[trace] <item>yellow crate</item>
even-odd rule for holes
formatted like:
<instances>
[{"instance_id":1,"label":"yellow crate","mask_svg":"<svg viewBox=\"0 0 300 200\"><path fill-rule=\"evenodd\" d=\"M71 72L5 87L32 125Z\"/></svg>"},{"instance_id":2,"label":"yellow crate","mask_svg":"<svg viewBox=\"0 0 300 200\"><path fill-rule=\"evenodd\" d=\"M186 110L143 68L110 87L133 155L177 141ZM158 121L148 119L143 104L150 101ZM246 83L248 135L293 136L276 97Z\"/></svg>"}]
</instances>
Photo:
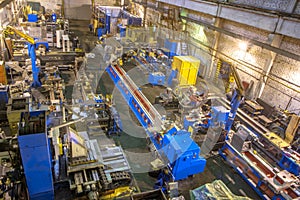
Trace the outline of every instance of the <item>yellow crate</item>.
<instances>
[{"instance_id":1,"label":"yellow crate","mask_svg":"<svg viewBox=\"0 0 300 200\"><path fill-rule=\"evenodd\" d=\"M186 60L185 56L178 56L179 61L180 59L180 64L179 62L177 69L178 70L177 79L179 80L179 84L181 85L185 85L187 84L187 80L189 71L190 63L186 61Z\"/></svg>"},{"instance_id":2,"label":"yellow crate","mask_svg":"<svg viewBox=\"0 0 300 200\"><path fill-rule=\"evenodd\" d=\"M194 85L197 83L196 82L198 71L200 64L200 60L192 56L174 56L173 62L172 65L172 69L178 71L178 73L177 77L179 81L179 85Z\"/></svg>"},{"instance_id":3,"label":"yellow crate","mask_svg":"<svg viewBox=\"0 0 300 200\"><path fill-rule=\"evenodd\" d=\"M192 56L187 56L187 58L185 58L189 61L192 68L197 68L198 69L200 65L200 60Z\"/></svg>"},{"instance_id":4,"label":"yellow crate","mask_svg":"<svg viewBox=\"0 0 300 200\"><path fill-rule=\"evenodd\" d=\"M191 64L190 72L189 77L188 84L195 85L196 83L198 72L200 64L200 60L192 56L189 56L189 57Z\"/></svg>"},{"instance_id":5,"label":"yellow crate","mask_svg":"<svg viewBox=\"0 0 300 200\"><path fill-rule=\"evenodd\" d=\"M182 67L180 73L178 73L178 77L177 75L179 82L179 84L182 85L187 85L188 83L190 68L188 67Z\"/></svg>"},{"instance_id":6,"label":"yellow crate","mask_svg":"<svg viewBox=\"0 0 300 200\"><path fill-rule=\"evenodd\" d=\"M191 68L189 72L189 76L187 82L189 85L195 85L196 83L198 71L198 68Z\"/></svg>"},{"instance_id":7,"label":"yellow crate","mask_svg":"<svg viewBox=\"0 0 300 200\"><path fill-rule=\"evenodd\" d=\"M182 56L174 56L173 59L172 65L172 69L174 70L178 69L176 70L180 71L180 68L182 63L182 59L180 57Z\"/></svg>"},{"instance_id":8,"label":"yellow crate","mask_svg":"<svg viewBox=\"0 0 300 200\"><path fill-rule=\"evenodd\" d=\"M186 58L186 56L174 56L173 58L172 69L175 70L177 69L179 73L180 72L182 67L185 67L190 65L190 62L189 64Z\"/></svg>"}]
</instances>

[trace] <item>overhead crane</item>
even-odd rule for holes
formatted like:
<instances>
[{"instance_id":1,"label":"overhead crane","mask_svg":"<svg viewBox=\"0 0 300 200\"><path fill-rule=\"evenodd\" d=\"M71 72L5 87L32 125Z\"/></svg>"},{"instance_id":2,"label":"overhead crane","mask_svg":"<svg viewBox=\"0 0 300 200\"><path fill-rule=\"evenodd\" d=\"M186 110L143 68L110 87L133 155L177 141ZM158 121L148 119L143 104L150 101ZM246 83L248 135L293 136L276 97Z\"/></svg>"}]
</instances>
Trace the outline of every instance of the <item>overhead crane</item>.
<instances>
[{"instance_id":1,"label":"overhead crane","mask_svg":"<svg viewBox=\"0 0 300 200\"><path fill-rule=\"evenodd\" d=\"M173 177L173 180L181 180L193 175L203 172L206 164L206 160L200 156L200 148L192 139L189 132L185 130L181 130L174 125L170 127L166 128L162 117L127 74L122 67L115 63L107 67L106 70L108 73L130 108L133 112L145 130L147 135L155 147L160 156L167 165Z\"/></svg>"}]
</instances>

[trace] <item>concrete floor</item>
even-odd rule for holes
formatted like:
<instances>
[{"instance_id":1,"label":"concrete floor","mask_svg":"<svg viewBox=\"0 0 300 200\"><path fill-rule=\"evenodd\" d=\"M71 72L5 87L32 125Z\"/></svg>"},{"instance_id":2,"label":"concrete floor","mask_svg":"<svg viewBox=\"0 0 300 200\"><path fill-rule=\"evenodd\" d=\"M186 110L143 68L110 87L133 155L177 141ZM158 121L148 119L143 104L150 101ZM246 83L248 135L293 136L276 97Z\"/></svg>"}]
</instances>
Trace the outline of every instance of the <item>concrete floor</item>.
<instances>
[{"instance_id":1,"label":"concrete floor","mask_svg":"<svg viewBox=\"0 0 300 200\"><path fill-rule=\"evenodd\" d=\"M189 194L189 190L196 188L206 183L210 183L218 179L223 181L234 194L249 197L253 199L260 199L260 198L251 187L247 185L245 181L217 154L216 155L208 158L207 161L207 165L203 173L195 175L195 176L179 182L179 191L183 194L186 199L190 199ZM93 51L94 45L96 38L93 34L88 31L88 21L78 20L76 21L70 21L70 29L75 35L79 36L81 47L87 52ZM116 143L117 144L122 146L125 152L135 152L146 153L148 152L147 143L145 138L138 138L123 132L120 136L112 136ZM147 172L133 174L141 191L151 190L156 180L149 176ZM113 83L105 72L98 83L97 90L98 92L107 93L111 92L113 88ZM149 88L146 95L152 102L160 89ZM132 168L142 167L138 164L144 161L139 161L131 155L127 155L129 163L133 165ZM146 134L142 132L139 134ZM105 67L104 65L99 67Z\"/></svg>"}]
</instances>

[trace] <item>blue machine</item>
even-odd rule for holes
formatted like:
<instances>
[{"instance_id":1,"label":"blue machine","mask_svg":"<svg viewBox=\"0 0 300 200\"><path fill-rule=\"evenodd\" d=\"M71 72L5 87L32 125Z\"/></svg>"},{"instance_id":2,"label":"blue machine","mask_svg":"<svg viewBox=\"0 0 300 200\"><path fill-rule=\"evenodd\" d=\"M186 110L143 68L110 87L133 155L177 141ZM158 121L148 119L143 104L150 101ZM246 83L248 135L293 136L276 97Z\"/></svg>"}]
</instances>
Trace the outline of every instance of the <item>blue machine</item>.
<instances>
[{"instance_id":1,"label":"blue machine","mask_svg":"<svg viewBox=\"0 0 300 200\"><path fill-rule=\"evenodd\" d=\"M97 31L97 35L98 39L103 35L104 29L102 28L98 28Z\"/></svg>"},{"instance_id":2,"label":"blue machine","mask_svg":"<svg viewBox=\"0 0 300 200\"><path fill-rule=\"evenodd\" d=\"M26 181L30 199L33 200L49 200L54 199L54 191L52 171L51 156L49 141L46 131L46 119L44 111L37 111L33 112L25 112L21 113L21 117L18 136L18 140Z\"/></svg>"},{"instance_id":3,"label":"blue machine","mask_svg":"<svg viewBox=\"0 0 300 200\"><path fill-rule=\"evenodd\" d=\"M41 82L40 82L38 77L39 73L39 69L36 65L36 54L35 50L37 49L39 45L41 45L45 46L47 52L48 50L49 52L49 46L48 42L39 41L41 42L37 42L34 44L28 43L28 55L29 55L31 59L32 67L33 83L30 85L33 87L39 87L41 86Z\"/></svg>"},{"instance_id":4,"label":"blue machine","mask_svg":"<svg viewBox=\"0 0 300 200\"><path fill-rule=\"evenodd\" d=\"M110 13L106 13L105 18L105 23L106 33L110 33L110 21L111 15L110 17L111 14Z\"/></svg>"},{"instance_id":5,"label":"blue machine","mask_svg":"<svg viewBox=\"0 0 300 200\"><path fill-rule=\"evenodd\" d=\"M166 38L164 45L165 48L169 50L169 57L171 58L175 56L176 56L176 52L178 43L178 41L174 41L167 39Z\"/></svg>"},{"instance_id":6,"label":"blue machine","mask_svg":"<svg viewBox=\"0 0 300 200\"><path fill-rule=\"evenodd\" d=\"M153 85L164 85L165 81L165 75L161 72L153 72L151 73L150 73L148 78L148 82Z\"/></svg>"},{"instance_id":7,"label":"blue machine","mask_svg":"<svg viewBox=\"0 0 300 200\"><path fill-rule=\"evenodd\" d=\"M160 49L163 53L165 55L169 58L171 58L171 54L169 49L165 48L160 48Z\"/></svg>"},{"instance_id":8,"label":"blue machine","mask_svg":"<svg viewBox=\"0 0 300 200\"><path fill-rule=\"evenodd\" d=\"M52 20L52 22L56 22L57 20L57 16L54 12L51 16Z\"/></svg>"},{"instance_id":9,"label":"blue machine","mask_svg":"<svg viewBox=\"0 0 300 200\"><path fill-rule=\"evenodd\" d=\"M225 107L221 106L213 106L212 108L212 112L211 116L213 120L214 123L219 123L220 125L224 125L228 123L229 116L229 112Z\"/></svg>"},{"instance_id":10,"label":"blue machine","mask_svg":"<svg viewBox=\"0 0 300 200\"><path fill-rule=\"evenodd\" d=\"M41 84L38 77L39 72L39 68L36 67L36 54L35 49L36 51L36 46L37 45L28 43L28 53L31 59L32 68L33 82L31 86L34 87L40 87L41 85Z\"/></svg>"},{"instance_id":11,"label":"blue machine","mask_svg":"<svg viewBox=\"0 0 300 200\"><path fill-rule=\"evenodd\" d=\"M126 35L126 26L122 25L124 24L120 24L119 23L118 28L120 35L120 37L125 37Z\"/></svg>"},{"instance_id":12,"label":"blue machine","mask_svg":"<svg viewBox=\"0 0 300 200\"><path fill-rule=\"evenodd\" d=\"M300 174L300 164L294 159L289 155L291 153L283 151L285 152L282 152L282 157L278 164L282 169L285 169L291 173L292 173L297 176L299 176Z\"/></svg>"},{"instance_id":13,"label":"blue machine","mask_svg":"<svg viewBox=\"0 0 300 200\"><path fill-rule=\"evenodd\" d=\"M300 187L298 183L298 179L293 175L285 170L274 169L274 167L269 164L247 144L246 138L249 136L250 130L242 126L240 126L231 141L226 141L224 146L220 149L220 154L253 189L262 199L267 200L277 200L300 199Z\"/></svg>"},{"instance_id":14,"label":"blue machine","mask_svg":"<svg viewBox=\"0 0 300 200\"><path fill-rule=\"evenodd\" d=\"M233 95L230 103L231 107L227 122L225 126L225 130L228 132L229 132L231 128L234 121L235 117L237 113L237 111L243 97L243 95L242 95L240 90L234 90L233 93Z\"/></svg>"},{"instance_id":15,"label":"blue machine","mask_svg":"<svg viewBox=\"0 0 300 200\"><path fill-rule=\"evenodd\" d=\"M4 109L5 107L6 109L6 105L8 102L8 95L9 97L8 92L8 86L6 85L0 85L0 110Z\"/></svg>"},{"instance_id":16,"label":"blue machine","mask_svg":"<svg viewBox=\"0 0 300 200\"><path fill-rule=\"evenodd\" d=\"M167 83L170 88L172 85L172 81L177 77L178 71L176 70L171 70L170 77L169 75Z\"/></svg>"},{"instance_id":17,"label":"blue machine","mask_svg":"<svg viewBox=\"0 0 300 200\"><path fill-rule=\"evenodd\" d=\"M188 127L192 127L197 130L197 129L202 128L207 129L210 127L214 127L221 126L221 127L226 124L228 120L229 110L222 106L212 106L212 112L207 115L207 116L199 118L195 117L191 117L187 116L184 117L184 129L187 130L190 128Z\"/></svg>"},{"instance_id":18,"label":"blue machine","mask_svg":"<svg viewBox=\"0 0 300 200\"><path fill-rule=\"evenodd\" d=\"M137 26L142 26L142 18L141 18L130 13L124 10L121 11L122 18L128 19L128 25Z\"/></svg>"},{"instance_id":19,"label":"blue machine","mask_svg":"<svg viewBox=\"0 0 300 200\"><path fill-rule=\"evenodd\" d=\"M300 188L298 179L292 174L299 175L300 168L295 164L293 159L289 157L289 153L282 152L283 156L278 165L285 170L276 169L268 163L266 161L257 151L252 148L252 141L257 142L260 136L258 136L243 125L237 127L237 130L231 138L226 138L225 145L221 148L219 152L221 156L232 165L232 166L238 173L257 193L264 200L270 199L275 200L296 199L300 199ZM233 92L230 104L231 108L228 116L228 120L226 120L225 129L227 133L230 131L239 106L244 96L244 89L235 68L231 65L230 65L237 87Z\"/></svg>"},{"instance_id":20,"label":"blue machine","mask_svg":"<svg viewBox=\"0 0 300 200\"><path fill-rule=\"evenodd\" d=\"M120 133L123 127L122 124L122 120L121 122L120 116L116 109L114 107L110 107L110 112L112 116L113 121L113 125L111 129L108 132L109 135L117 133L118 134Z\"/></svg>"},{"instance_id":21,"label":"blue machine","mask_svg":"<svg viewBox=\"0 0 300 200\"><path fill-rule=\"evenodd\" d=\"M37 22L38 21L38 17L37 14L28 14L28 22Z\"/></svg>"},{"instance_id":22,"label":"blue machine","mask_svg":"<svg viewBox=\"0 0 300 200\"><path fill-rule=\"evenodd\" d=\"M133 56L133 57L137 62L141 66L146 70L149 72L148 81L150 84L155 85L164 85L166 76L161 72L159 72L159 68L157 62L155 58L151 56L145 55L146 53L141 51L140 53L139 51L140 56Z\"/></svg>"},{"instance_id":23,"label":"blue machine","mask_svg":"<svg viewBox=\"0 0 300 200\"><path fill-rule=\"evenodd\" d=\"M94 101L97 103L104 103L103 97L102 97L99 95L98 95L94 97Z\"/></svg>"},{"instance_id":24,"label":"blue machine","mask_svg":"<svg viewBox=\"0 0 300 200\"><path fill-rule=\"evenodd\" d=\"M169 168L175 181L187 178L189 176L203 172L206 164L206 160L200 156L200 147L192 140L188 131L180 130L175 126L166 131L158 130L160 131L153 131L164 125L163 124L162 117L143 94L139 90L123 69L116 65L112 66L111 65L106 68L106 70L127 103L145 130L151 141L160 155L167 160Z\"/></svg>"},{"instance_id":25,"label":"blue machine","mask_svg":"<svg viewBox=\"0 0 300 200\"><path fill-rule=\"evenodd\" d=\"M227 133L229 132L234 121L239 106L244 97L244 92L245 94L244 88L241 81L236 69L233 65L229 65L235 81L237 86L237 87L233 92L230 104L231 107L227 122L225 126L225 129Z\"/></svg>"}]
</instances>

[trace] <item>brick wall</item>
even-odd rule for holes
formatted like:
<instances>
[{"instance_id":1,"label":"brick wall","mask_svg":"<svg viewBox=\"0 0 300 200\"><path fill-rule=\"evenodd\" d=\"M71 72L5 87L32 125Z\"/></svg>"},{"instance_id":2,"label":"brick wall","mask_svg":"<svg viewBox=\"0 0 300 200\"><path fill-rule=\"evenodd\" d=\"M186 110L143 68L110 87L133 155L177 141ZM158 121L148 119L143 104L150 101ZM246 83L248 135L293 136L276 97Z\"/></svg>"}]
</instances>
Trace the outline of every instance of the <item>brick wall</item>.
<instances>
[{"instance_id":1,"label":"brick wall","mask_svg":"<svg viewBox=\"0 0 300 200\"><path fill-rule=\"evenodd\" d=\"M269 10L285 12L288 8L289 4L293 2L293 0L229 0L229 2L243 5L248 6L260 8Z\"/></svg>"},{"instance_id":2,"label":"brick wall","mask_svg":"<svg viewBox=\"0 0 300 200\"><path fill-rule=\"evenodd\" d=\"M283 108L287 108L290 110L292 110L300 107L300 94L295 91L299 91L300 81L300 62L283 56L277 55L272 68L271 73L278 77L282 78L281 82L288 86L287 87L272 80L268 80L266 88L263 93L262 98L268 102L270 102L275 105L279 105ZM294 53L300 55L300 41L289 37L284 37L284 38L281 44L281 48ZM289 102L293 98L290 104L289 106Z\"/></svg>"}]
</instances>

